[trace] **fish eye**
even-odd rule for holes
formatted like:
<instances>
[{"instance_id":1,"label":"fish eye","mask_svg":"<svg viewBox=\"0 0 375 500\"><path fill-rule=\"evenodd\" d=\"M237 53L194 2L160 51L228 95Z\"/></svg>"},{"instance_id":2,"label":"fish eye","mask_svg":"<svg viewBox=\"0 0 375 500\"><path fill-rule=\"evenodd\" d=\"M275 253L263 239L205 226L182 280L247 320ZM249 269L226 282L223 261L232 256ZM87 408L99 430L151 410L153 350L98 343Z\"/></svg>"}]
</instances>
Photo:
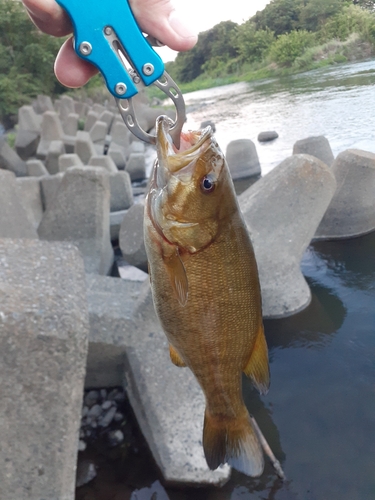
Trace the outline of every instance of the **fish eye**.
<instances>
[{"instance_id":1,"label":"fish eye","mask_svg":"<svg viewBox=\"0 0 375 500\"><path fill-rule=\"evenodd\" d=\"M208 175L204 177L201 182L201 190L205 193L210 193L214 190L216 185L215 182L215 181L212 176Z\"/></svg>"}]
</instances>

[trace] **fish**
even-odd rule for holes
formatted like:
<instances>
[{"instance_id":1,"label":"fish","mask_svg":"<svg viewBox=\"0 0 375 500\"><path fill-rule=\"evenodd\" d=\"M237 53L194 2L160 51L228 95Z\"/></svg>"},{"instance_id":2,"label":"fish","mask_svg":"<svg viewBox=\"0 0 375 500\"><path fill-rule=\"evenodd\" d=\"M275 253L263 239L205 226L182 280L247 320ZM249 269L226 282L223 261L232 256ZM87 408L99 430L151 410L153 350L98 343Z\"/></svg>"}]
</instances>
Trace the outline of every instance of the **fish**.
<instances>
[{"instance_id":1,"label":"fish","mask_svg":"<svg viewBox=\"0 0 375 500\"><path fill-rule=\"evenodd\" d=\"M261 445L242 396L242 371L247 375L261 394L268 392L270 380L267 345L264 333L259 277L253 247L239 207L227 162L210 128L196 131L181 132L180 149L176 149L169 134L172 123L167 116L159 116L156 122L156 145L157 157L150 178L144 213L144 235L154 307L168 341L171 361L178 367L190 367L203 391L206 404L203 427L203 448L208 467L213 470L225 463L250 476L259 476L263 473L264 459Z\"/></svg>"}]
</instances>

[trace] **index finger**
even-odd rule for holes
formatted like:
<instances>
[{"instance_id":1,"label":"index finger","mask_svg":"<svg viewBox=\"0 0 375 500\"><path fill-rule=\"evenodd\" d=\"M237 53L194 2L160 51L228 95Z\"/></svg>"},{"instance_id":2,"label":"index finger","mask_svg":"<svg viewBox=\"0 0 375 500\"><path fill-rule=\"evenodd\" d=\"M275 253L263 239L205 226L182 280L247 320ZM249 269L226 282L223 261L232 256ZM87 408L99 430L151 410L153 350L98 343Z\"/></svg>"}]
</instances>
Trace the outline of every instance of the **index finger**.
<instances>
[{"instance_id":1,"label":"index finger","mask_svg":"<svg viewBox=\"0 0 375 500\"><path fill-rule=\"evenodd\" d=\"M58 37L65 36L73 32L73 28L69 16L54 0L21 0L34 24L43 32Z\"/></svg>"}]
</instances>

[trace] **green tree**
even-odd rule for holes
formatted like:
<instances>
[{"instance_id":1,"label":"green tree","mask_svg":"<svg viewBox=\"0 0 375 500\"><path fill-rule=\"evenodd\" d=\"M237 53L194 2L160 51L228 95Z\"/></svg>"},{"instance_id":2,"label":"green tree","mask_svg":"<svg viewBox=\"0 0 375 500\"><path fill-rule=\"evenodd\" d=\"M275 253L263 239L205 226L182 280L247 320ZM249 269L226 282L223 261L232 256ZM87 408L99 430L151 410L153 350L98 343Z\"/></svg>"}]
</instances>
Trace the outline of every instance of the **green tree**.
<instances>
[{"instance_id":1,"label":"green tree","mask_svg":"<svg viewBox=\"0 0 375 500\"><path fill-rule=\"evenodd\" d=\"M28 102L39 93L53 94L65 91L55 78L53 70L54 59L62 42L53 37L40 33L32 23L26 13L21 3L13 0L0 0L0 121L6 120L9 115L16 114L19 106Z\"/></svg>"},{"instance_id":2,"label":"green tree","mask_svg":"<svg viewBox=\"0 0 375 500\"><path fill-rule=\"evenodd\" d=\"M345 0L309 0L302 8L300 14L300 27L309 31L316 31L323 26L328 19L340 12L347 3Z\"/></svg>"},{"instance_id":3,"label":"green tree","mask_svg":"<svg viewBox=\"0 0 375 500\"><path fill-rule=\"evenodd\" d=\"M238 27L236 36L234 40L234 44L237 49L240 61L241 62L252 62L261 61L267 53L274 40L274 33L269 28L263 29L257 29L256 25L253 21L249 20Z\"/></svg>"},{"instance_id":4,"label":"green tree","mask_svg":"<svg viewBox=\"0 0 375 500\"><path fill-rule=\"evenodd\" d=\"M304 4L304 0L272 0L262 11L258 11L256 15L251 19L255 24L257 29L269 29L274 32L276 36L286 33L299 28L299 19L301 10Z\"/></svg>"},{"instance_id":5,"label":"green tree","mask_svg":"<svg viewBox=\"0 0 375 500\"><path fill-rule=\"evenodd\" d=\"M282 66L291 66L295 60L303 54L307 48L312 46L314 41L313 35L305 30L295 31L279 36L270 49L270 56L272 60Z\"/></svg>"}]
</instances>

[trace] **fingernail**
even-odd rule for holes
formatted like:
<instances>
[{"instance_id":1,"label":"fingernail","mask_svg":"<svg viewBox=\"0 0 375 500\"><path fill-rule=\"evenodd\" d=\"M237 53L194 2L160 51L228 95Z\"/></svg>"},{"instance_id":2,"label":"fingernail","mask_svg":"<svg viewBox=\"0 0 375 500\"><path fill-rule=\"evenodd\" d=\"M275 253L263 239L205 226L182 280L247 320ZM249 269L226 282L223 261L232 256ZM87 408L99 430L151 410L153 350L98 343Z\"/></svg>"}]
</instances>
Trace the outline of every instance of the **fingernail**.
<instances>
[{"instance_id":1,"label":"fingernail","mask_svg":"<svg viewBox=\"0 0 375 500\"><path fill-rule=\"evenodd\" d=\"M171 27L180 37L185 38L196 38L197 36L197 32L190 26L183 21L176 11L172 11L172 12L169 17L169 23Z\"/></svg>"}]
</instances>

